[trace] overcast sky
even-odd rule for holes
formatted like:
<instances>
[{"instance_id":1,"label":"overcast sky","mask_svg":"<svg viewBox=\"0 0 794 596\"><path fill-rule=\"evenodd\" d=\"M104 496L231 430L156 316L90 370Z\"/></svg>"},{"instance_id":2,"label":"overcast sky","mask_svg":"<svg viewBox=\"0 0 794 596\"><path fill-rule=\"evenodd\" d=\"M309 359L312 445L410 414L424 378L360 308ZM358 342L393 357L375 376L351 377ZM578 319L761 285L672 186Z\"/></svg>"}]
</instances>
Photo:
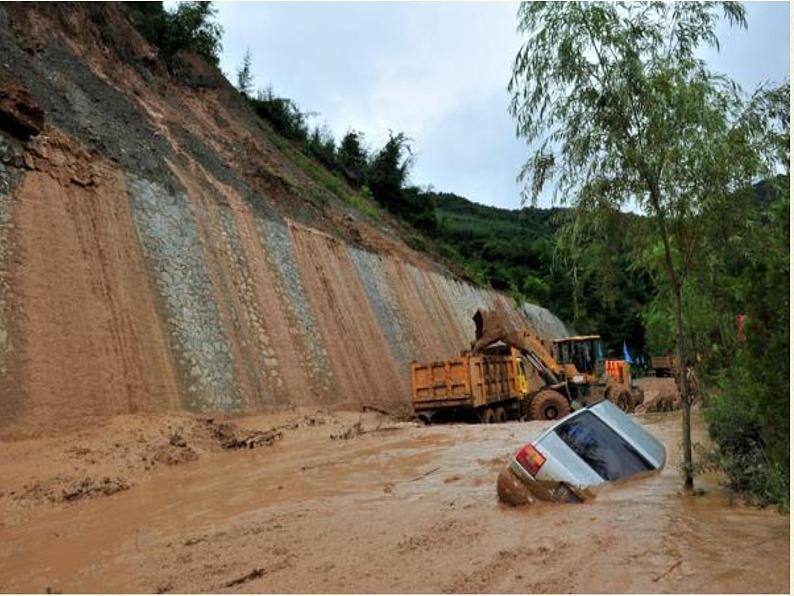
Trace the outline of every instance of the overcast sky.
<instances>
[{"instance_id":1,"label":"overcast sky","mask_svg":"<svg viewBox=\"0 0 794 596\"><path fill-rule=\"evenodd\" d=\"M465 3L357 2L218 2L218 19L225 29L221 67L233 79L247 47L251 48L256 86L272 85L277 94L294 99L303 111L318 112L317 121L327 124L337 140L351 127L364 133L371 148L381 147L390 130L404 132L411 138L415 159L411 182L457 193L480 203L510 208L519 208L519 185L515 178L528 153L525 143L515 137L515 124L507 112L508 96L506 89L513 58L521 42L515 30L517 4L512 2ZM784 81L789 77L789 6L787 2L747 3L748 30L720 27L721 52L703 53L714 69L730 75L749 91L763 81Z\"/></svg>"}]
</instances>

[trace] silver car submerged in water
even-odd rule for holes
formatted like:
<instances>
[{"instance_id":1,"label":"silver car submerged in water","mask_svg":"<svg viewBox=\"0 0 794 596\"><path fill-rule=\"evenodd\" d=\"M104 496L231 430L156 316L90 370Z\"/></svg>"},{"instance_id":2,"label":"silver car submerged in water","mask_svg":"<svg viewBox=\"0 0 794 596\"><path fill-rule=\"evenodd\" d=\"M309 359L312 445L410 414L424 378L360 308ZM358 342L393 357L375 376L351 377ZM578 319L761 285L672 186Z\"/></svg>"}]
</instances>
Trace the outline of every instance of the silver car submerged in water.
<instances>
[{"instance_id":1,"label":"silver car submerged in water","mask_svg":"<svg viewBox=\"0 0 794 596\"><path fill-rule=\"evenodd\" d=\"M599 485L661 470L665 465L666 451L663 445L645 429L609 401L603 400L573 412L550 427L534 440L517 451L499 477L497 487L500 500L512 505L528 504L535 499L547 501L579 502L593 495Z\"/></svg>"}]
</instances>

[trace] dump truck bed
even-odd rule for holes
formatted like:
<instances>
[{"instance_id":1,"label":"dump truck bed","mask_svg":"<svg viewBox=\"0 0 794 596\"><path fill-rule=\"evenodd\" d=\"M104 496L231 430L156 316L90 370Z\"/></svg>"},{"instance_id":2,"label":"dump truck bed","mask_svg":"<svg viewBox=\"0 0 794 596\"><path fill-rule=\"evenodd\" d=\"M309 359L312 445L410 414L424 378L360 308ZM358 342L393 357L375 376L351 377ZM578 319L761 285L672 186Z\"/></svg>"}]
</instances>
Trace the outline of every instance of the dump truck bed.
<instances>
[{"instance_id":1,"label":"dump truck bed","mask_svg":"<svg viewBox=\"0 0 794 596\"><path fill-rule=\"evenodd\" d=\"M512 355L493 355L485 354L476 356L464 355L452 359L423 364L414 361L411 365L412 400L415 410L451 407L477 407L502 400L522 398L526 390L518 369L519 361Z\"/></svg>"}]
</instances>

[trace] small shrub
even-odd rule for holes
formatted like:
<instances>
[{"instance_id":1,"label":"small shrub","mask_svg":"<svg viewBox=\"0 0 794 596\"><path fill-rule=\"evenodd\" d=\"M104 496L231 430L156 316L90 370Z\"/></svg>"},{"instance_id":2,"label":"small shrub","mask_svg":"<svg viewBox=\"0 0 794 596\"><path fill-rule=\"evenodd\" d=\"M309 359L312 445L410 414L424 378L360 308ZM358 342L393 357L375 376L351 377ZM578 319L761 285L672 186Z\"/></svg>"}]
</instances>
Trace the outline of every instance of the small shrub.
<instances>
[{"instance_id":1,"label":"small shrub","mask_svg":"<svg viewBox=\"0 0 794 596\"><path fill-rule=\"evenodd\" d=\"M301 144L306 145L308 138L308 127L306 121L306 116L291 99L278 97L274 93L272 87L258 90L256 98L249 98L249 102L258 116L270 123L277 132L288 139L300 142Z\"/></svg>"},{"instance_id":2,"label":"small shrub","mask_svg":"<svg viewBox=\"0 0 794 596\"><path fill-rule=\"evenodd\" d=\"M787 455L776 456L775 437L771 436L765 419L769 413L766 409L775 401L766 394L768 389L756 382L745 367L744 359L740 356L732 372L727 377L722 386L707 396L705 413L714 447L704 453L701 467L712 467L725 474L728 486L731 490L744 496L751 502L760 505L775 504L785 511L789 510L789 461ZM787 412L779 411L777 415L786 416Z\"/></svg>"},{"instance_id":3,"label":"small shrub","mask_svg":"<svg viewBox=\"0 0 794 596\"><path fill-rule=\"evenodd\" d=\"M222 47L221 41L223 33L222 26L212 20L217 11L210 2L196 1L180 2L173 11L166 11L161 2L128 2L133 23L142 35L151 43L159 48L167 64L172 68L174 56L180 49L187 49L195 52L211 63L217 65Z\"/></svg>"}]
</instances>

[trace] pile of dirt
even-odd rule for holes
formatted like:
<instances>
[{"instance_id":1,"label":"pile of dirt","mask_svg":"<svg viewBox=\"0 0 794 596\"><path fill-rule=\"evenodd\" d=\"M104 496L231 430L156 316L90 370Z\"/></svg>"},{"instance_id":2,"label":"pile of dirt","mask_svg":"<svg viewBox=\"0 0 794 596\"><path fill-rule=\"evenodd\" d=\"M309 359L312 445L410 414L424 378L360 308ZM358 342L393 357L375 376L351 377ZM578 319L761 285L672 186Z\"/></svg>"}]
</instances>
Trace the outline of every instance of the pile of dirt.
<instances>
[{"instance_id":1,"label":"pile of dirt","mask_svg":"<svg viewBox=\"0 0 794 596\"><path fill-rule=\"evenodd\" d=\"M211 435L220 445L224 449L230 450L239 449L252 449L264 446L268 446L272 445L283 437L283 432L279 429L269 429L265 431L249 430L242 429L235 424L231 423L219 423L210 418L203 421Z\"/></svg>"},{"instance_id":2,"label":"pile of dirt","mask_svg":"<svg viewBox=\"0 0 794 596\"><path fill-rule=\"evenodd\" d=\"M152 461L156 463L160 463L168 465L176 465L189 462L198 459L198 455L196 451L188 445L186 441L177 431L169 436L168 442L158 447L155 452Z\"/></svg>"},{"instance_id":3,"label":"pile of dirt","mask_svg":"<svg viewBox=\"0 0 794 596\"><path fill-rule=\"evenodd\" d=\"M677 410L681 408L681 397L674 378L666 377L646 377L634 380L636 384L644 393L644 402L636 408L636 413L649 412L656 412Z\"/></svg>"}]
</instances>

